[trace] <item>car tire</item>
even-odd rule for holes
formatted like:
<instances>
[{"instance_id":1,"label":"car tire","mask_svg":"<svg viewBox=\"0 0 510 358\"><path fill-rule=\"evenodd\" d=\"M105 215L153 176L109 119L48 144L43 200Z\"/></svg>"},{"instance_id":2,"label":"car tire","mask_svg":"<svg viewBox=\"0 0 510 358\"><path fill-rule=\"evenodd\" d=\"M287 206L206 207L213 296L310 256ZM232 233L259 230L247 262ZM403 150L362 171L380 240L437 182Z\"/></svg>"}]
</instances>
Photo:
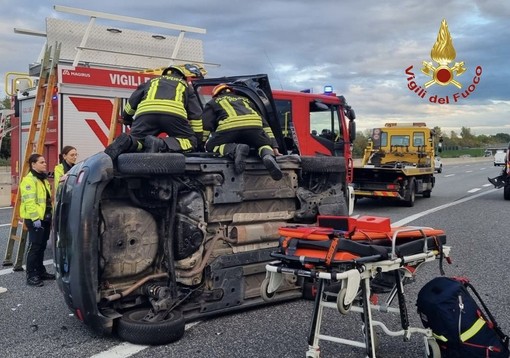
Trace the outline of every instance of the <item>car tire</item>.
<instances>
[{"instance_id":1,"label":"car tire","mask_svg":"<svg viewBox=\"0 0 510 358\"><path fill-rule=\"evenodd\" d=\"M410 178L411 181L408 188L405 193L404 200L404 205L407 207L412 207L414 206L415 198L415 182L414 178Z\"/></svg>"},{"instance_id":2,"label":"car tire","mask_svg":"<svg viewBox=\"0 0 510 358\"><path fill-rule=\"evenodd\" d=\"M504 186L504 199L506 200L510 200L510 185L508 184Z\"/></svg>"},{"instance_id":3,"label":"car tire","mask_svg":"<svg viewBox=\"0 0 510 358\"><path fill-rule=\"evenodd\" d=\"M185 322L181 311L175 310L171 311L164 320L157 322L148 322L143 320L149 310L148 308L140 308L126 312L119 320L117 327L117 334L120 338L133 344L150 345L158 345L167 344L179 340L184 335L185 329Z\"/></svg>"},{"instance_id":4,"label":"car tire","mask_svg":"<svg viewBox=\"0 0 510 358\"><path fill-rule=\"evenodd\" d=\"M438 173L442 173L442 164L438 169L437 171Z\"/></svg>"},{"instance_id":5,"label":"car tire","mask_svg":"<svg viewBox=\"0 0 510 358\"><path fill-rule=\"evenodd\" d=\"M327 156L314 157L306 156L301 156L301 164L303 171L308 172L334 173L338 172L341 173L345 172L345 160L343 157Z\"/></svg>"},{"instance_id":6,"label":"car tire","mask_svg":"<svg viewBox=\"0 0 510 358\"><path fill-rule=\"evenodd\" d=\"M185 156L180 153L126 153L120 155L117 160L117 169L120 173L129 174L182 174L185 172L186 160Z\"/></svg>"}]
</instances>

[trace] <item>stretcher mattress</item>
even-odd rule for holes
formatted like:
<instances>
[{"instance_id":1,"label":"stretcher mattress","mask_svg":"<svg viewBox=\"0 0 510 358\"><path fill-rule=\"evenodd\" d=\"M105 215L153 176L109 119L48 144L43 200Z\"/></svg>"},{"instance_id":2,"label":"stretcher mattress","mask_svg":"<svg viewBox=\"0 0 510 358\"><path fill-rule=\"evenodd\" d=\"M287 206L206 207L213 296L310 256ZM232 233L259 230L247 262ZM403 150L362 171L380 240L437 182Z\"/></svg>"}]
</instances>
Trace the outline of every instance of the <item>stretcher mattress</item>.
<instances>
[{"instance_id":1,"label":"stretcher mattress","mask_svg":"<svg viewBox=\"0 0 510 358\"><path fill-rule=\"evenodd\" d=\"M443 230L430 228L398 227L391 228L387 231L369 231L356 227L351 231L336 230L332 228L316 226L287 226L279 229L280 239L278 251L272 253L272 257L288 262L298 262L302 264L321 264L327 266L349 262L366 262L384 260L393 257L401 257L434 250L441 252L443 246L446 242L446 236Z\"/></svg>"}]
</instances>

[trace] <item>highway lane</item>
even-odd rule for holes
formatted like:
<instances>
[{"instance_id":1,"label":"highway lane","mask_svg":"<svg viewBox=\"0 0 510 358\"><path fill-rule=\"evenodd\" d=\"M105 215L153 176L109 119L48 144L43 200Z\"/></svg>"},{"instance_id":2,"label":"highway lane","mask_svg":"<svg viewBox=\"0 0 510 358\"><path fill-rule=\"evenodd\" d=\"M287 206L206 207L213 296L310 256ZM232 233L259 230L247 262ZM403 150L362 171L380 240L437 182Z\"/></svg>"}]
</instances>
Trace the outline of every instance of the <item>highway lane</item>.
<instances>
[{"instance_id":1,"label":"highway lane","mask_svg":"<svg viewBox=\"0 0 510 358\"><path fill-rule=\"evenodd\" d=\"M0 267L0 285L10 290L0 296L0 357L59 357L63 356L82 357L151 357L155 356L178 357L303 357L307 347L307 337L312 310L312 302L300 300L210 319L189 327L183 339L173 344L159 347L142 347L125 344L114 338L97 337L70 314L54 282L39 288L28 288L24 282L24 274ZM507 291L510 281L508 270L509 246L507 240L509 227L507 220L508 202L504 201L502 190L495 190L485 185L487 176L497 175L499 170L485 163L445 165L443 173L438 175L436 186L430 199L419 198L412 209L393 204L383 205L375 201L359 201L354 214L390 216L393 222L405 220L412 215L415 219L410 225L431 226L444 229L452 246L453 264L445 267L448 275L467 275L472 279L505 331L510 333L509 296ZM379 357L423 357L422 337L413 335L410 342L402 342L401 338L390 337L379 332L381 347ZM325 329L346 338L360 338L361 327L358 315L341 316L331 309L326 319ZM434 262L419 269L415 283L406 286L411 324L421 326L415 311L414 304L418 290L427 281L438 274L438 267ZM322 357L364 357L362 350L325 342L321 344ZM5 253L5 239L9 228L3 225L0 229L1 241L1 253ZM398 329L398 317L392 316L383 318L394 329ZM0 213L1 223L10 222L10 211L4 208ZM479 187L475 193L469 191ZM443 209L434 211L438 207Z\"/></svg>"}]
</instances>

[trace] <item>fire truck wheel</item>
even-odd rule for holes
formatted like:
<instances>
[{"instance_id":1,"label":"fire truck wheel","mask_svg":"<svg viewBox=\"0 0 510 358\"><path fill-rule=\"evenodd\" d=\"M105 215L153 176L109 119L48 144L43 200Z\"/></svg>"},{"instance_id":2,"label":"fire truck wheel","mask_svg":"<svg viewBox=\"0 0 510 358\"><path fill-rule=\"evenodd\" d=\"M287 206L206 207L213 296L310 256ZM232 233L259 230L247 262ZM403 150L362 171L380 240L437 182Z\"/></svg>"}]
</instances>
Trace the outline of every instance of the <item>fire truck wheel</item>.
<instances>
[{"instance_id":1,"label":"fire truck wheel","mask_svg":"<svg viewBox=\"0 0 510 358\"><path fill-rule=\"evenodd\" d=\"M178 153L126 153L120 155L117 160L117 168L119 172L127 174L183 174L185 171L185 155Z\"/></svg>"},{"instance_id":2,"label":"fire truck wheel","mask_svg":"<svg viewBox=\"0 0 510 358\"><path fill-rule=\"evenodd\" d=\"M301 164L304 172L310 172L332 173L336 172L345 172L345 160L343 157L325 156L315 157L305 156L301 156Z\"/></svg>"},{"instance_id":3,"label":"fire truck wheel","mask_svg":"<svg viewBox=\"0 0 510 358\"><path fill-rule=\"evenodd\" d=\"M156 345L167 344L179 340L184 335L185 329L185 322L181 312L176 309L168 313L165 318L159 321L146 321L145 318L149 310L148 308L139 308L127 312L118 320L117 333L120 338L133 344L150 345Z\"/></svg>"}]
</instances>

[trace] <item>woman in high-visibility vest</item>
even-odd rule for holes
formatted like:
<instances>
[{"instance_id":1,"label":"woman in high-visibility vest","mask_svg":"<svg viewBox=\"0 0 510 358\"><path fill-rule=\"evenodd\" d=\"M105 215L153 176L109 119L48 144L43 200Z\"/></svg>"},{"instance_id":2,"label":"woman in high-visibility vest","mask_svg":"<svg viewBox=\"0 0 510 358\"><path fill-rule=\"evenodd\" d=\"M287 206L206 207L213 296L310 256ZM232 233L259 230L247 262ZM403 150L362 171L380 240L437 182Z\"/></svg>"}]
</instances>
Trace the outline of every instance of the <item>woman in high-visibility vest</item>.
<instances>
[{"instance_id":1,"label":"woman in high-visibility vest","mask_svg":"<svg viewBox=\"0 0 510 358\"><path fill-rule=\"evenodd\" d=\"M54 193L56 193L60 180L64 180L67 173L75 164L78 157L77 149L72 146L64 146L60 155L59 156L59 164L56 165L54 169Z\"/></svg>"},{"instance_id":2,"label":"woman in high-visibility vest","mask_svg":"<svg viewBox=\"0 0 510 358\"><path fill-rule=\"evenodd\" d=\"M46 171L47 164L45 159L42 155L34 153L29 157L28 162L30 169L28 173L22 180L19 187L21 198L20 217L25 219L25 224L28 230L28 238L29 242L27 254L26 272L27 276L27 284L31 286L43 286L43 280L55 280L55 275L47 272L43 264L44 254L50 234L52 210L52 202L51 190Z\"/></svg>"}]
</instances>

